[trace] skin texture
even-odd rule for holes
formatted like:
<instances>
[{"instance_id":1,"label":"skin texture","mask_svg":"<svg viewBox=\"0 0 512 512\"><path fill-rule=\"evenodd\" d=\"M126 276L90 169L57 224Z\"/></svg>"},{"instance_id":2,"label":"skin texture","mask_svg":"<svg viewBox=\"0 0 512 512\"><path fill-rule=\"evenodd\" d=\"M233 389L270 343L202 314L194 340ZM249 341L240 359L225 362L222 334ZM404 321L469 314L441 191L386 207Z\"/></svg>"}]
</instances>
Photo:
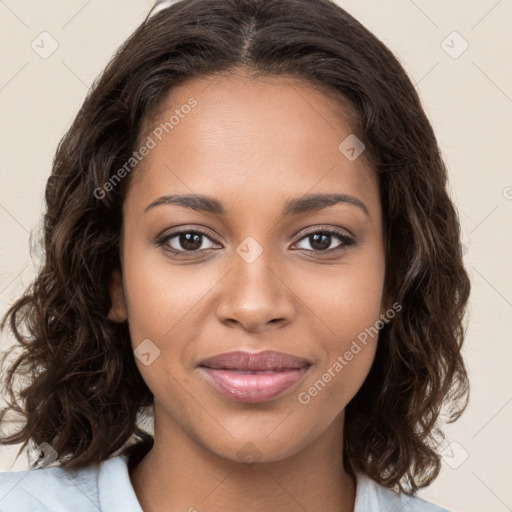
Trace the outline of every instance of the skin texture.
<instances>
[{"instance_id":1,"label":"skin texture","mask_svg":"<svg viewBox=\"0 0 512 512\"><path fill-rule=\"evenodd\" d=\"M297 396L316 382L366 327L372 327L389 306L383 299L385 266L381 207L377 176L362 157L350 162L337 147L353 130L333 99L302 80L280 77L250 78L238 75L194 79L172 90L154 126L166 120L192 96L199 103L144 159L140 168L136 169L123 206L122 273L114 273L111 286L112 306L109 319L129 322L133 349L148 338L161 352L147 367L137 359L138 368L154 395L155 446L129 476L144 512L162 510L233 511L237 510L324 511L354 510L355 482L342 466L344 408L365 381L375 355L376 339L371 340L307 405L300 403ZM206 381L197 366L202 359L233 350L263 351L270 348L314 361L301 383L269 402L254 404L237 402L219 394ZM369 216L359 207L345 203L290 217L280 217L285 201L309 193L344 193L357 197L368 208ZM227 211L226 215L200 212L178 205L162 205L143 211L158 197L171 194L203 194L220 200ZM165 245L183 252L174 257L155 241L177 228L204 228L212 238L202 237L201 250L186 253L177 236ZM309 236L327 227L354 236L356 244L329 255L317 249ZM235 251L248 235L264 250L254 262L248 263ZM246 464L240 456L251 450L257 454L257 464ZM333 235L326 247L333 249L345 243Z\"/></svg>"}]
</instances>

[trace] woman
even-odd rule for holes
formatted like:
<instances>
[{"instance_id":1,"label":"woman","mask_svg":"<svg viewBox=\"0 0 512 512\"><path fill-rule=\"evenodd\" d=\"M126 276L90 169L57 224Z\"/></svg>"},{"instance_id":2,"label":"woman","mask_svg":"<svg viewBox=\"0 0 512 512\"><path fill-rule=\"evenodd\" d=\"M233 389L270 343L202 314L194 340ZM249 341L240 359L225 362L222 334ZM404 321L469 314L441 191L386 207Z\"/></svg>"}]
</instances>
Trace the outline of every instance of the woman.
<instances>
[{"instance_id":1,"label":"woman","mask_svg":"<svg viewBox=\"0 0 512 512\"><path fill-rule=\"evenodd\" d=\"M464 335L462 321L471 286L463 266L458 217L446 189L447 174L434 134L413 85L394 55L356 20L330 0L183 0L159 7L121 47L90 92L68 133L59 145L46 190L45 261L33 285L4 317L23 350L8 372L9 410L25 415L26 424L0 442L36 446L32 470L0 474L1 510L53 510L154 511L158 510L221 511L250 510L311 511L443 510L414 496L417 490L433 482L440 469L438 417L444 405L455 421L466 406L468 382L460 351ZM17 398L14 388L15 374L31 376ZM152 434L140 423L149 407L155 428Z\"/></svg>"}]
</instances>

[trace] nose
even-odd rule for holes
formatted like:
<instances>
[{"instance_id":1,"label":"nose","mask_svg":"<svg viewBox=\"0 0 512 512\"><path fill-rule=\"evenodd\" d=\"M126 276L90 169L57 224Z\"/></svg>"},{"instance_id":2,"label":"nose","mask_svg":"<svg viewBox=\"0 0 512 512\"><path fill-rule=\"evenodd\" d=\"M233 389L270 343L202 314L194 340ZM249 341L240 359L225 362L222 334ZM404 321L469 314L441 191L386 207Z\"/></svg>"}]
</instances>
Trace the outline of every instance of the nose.
<instances>
[{"instance_id":1,"label":"nose","mask_svg":"<svg viewBox=\"0 0 512 512\"><path fill-rule=\"evenodd\" d=\"M235 255L234 266L223 281L221 291L222 295L216 312L218 320L229 326L237 326L249 332L259 332L282 327L290 323L296 313L296 308L293 302L293 294L290 288L278 271L276 265L270 265L271 261L264 252L255 261L249 263Z\"/></svg>"}]
</instances>

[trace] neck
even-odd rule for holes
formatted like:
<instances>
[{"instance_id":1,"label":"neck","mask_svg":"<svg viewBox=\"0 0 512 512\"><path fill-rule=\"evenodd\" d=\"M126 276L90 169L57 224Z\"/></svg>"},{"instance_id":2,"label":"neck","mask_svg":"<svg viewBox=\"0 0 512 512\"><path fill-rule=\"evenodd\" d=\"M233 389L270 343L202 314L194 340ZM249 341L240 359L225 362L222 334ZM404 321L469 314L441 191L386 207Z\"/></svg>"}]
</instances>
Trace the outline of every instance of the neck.
<instances>
[{"instance_id":1,"label":"neck","mask_svg":"<svg viewBox=\"0 0 512 512\"><path fill-rule=\"evenodd\" d=\"M143 459L130 471L130 478L139 502L145 512L184 510L190 511L231 512L242 510L279 510L283 512L295 512L299 510L321 510L325 512L353 512L356 489L355 479L343 468L343 416L338 417L315 441L286 459L270 462L245 463L224 458L214 453L182 431L168 416L159 422L155 413L155 432L154 445Z\"/></svg>"}]
</instances>

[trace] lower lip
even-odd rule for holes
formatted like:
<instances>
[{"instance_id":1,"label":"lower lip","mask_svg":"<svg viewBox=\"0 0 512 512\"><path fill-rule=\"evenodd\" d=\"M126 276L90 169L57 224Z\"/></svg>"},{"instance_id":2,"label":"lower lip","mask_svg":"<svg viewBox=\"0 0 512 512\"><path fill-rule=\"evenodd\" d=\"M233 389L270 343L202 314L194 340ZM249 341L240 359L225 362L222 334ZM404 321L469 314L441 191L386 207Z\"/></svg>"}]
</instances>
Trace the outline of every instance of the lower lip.
<instances>
[{"instance_id":1,"label":"lower lip","mask_svg":"<svg viewBox=\"0 0 512 512\"><path fill-rule=\"evenodd\" d=\"M288 369L275 372L267 372L245 373L229 370L213 369L204 367L200 367L207 378L207 380L215 389L228 398L238 401L250 403L254 403L266 401L274 398L280 395L297 383L303 378L309 367L293 369Z\"/></svg>"}]
</instances>

